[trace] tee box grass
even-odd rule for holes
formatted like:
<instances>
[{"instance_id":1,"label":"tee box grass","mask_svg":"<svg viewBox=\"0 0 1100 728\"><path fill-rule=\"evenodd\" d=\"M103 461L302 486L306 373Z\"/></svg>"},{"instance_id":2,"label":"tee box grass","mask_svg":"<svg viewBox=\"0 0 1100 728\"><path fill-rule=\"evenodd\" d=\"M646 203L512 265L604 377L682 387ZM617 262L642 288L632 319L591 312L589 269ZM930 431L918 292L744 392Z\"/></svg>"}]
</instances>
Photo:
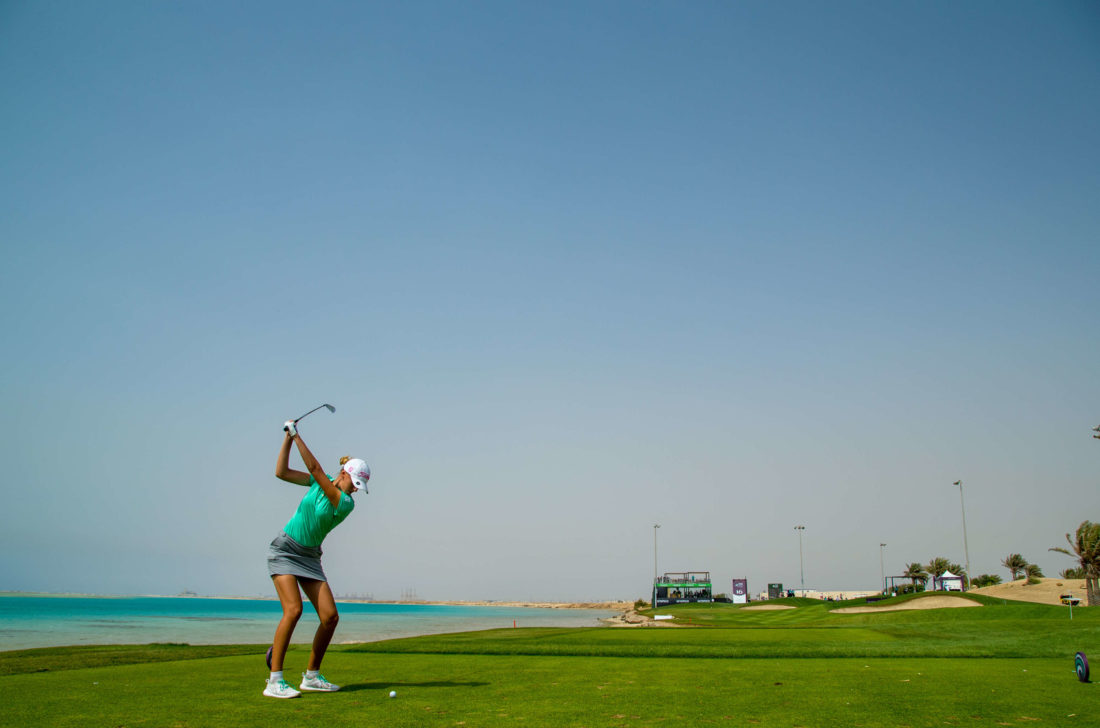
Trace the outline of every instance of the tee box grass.
<instances>
[{"instance_id":1,"label":"tee box grass","mask_svg":"<svg viewBox=\"0 0 1100 728\"><path fill-rule=\"evenodd\" d=\"M984 604L979 608L856 614L834 613L845 604L791 599L792 610L759 612L728 605L687 605L660 609L685 627L674 628L506 629L332 647L325 662L324 674L345 687L337 694L311 694L285 701L262 697L265 646L200 646L164 645L36 650L0 653L0 683L5 691L0 726L272 726L315 722L328 726L667 726L696 725L767 726L1097 725L1095 684L1079 682L1073 672L1074 652L1100 653L1100 610L1067 608L972 598ZM293 685L306 664L305 647L290 651L285 670Z\"/></svg>"}]
</instances>

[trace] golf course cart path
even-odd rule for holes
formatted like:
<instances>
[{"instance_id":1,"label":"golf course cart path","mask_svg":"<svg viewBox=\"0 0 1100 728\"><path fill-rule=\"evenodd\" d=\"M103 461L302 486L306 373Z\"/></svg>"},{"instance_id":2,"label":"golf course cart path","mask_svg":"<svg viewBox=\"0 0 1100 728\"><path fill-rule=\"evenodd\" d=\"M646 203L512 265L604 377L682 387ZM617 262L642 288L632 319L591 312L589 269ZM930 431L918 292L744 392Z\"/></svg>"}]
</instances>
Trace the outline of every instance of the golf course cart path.
<instances>
[{"instance_id":1,"label":"golf course cart path","mask_svg":"<svg viewBox=\"0 0 1100 728\"><path fill-rule=\"evenodd\" d=\"M841 608L832 610L833 614L872 613L894 611L968 607L981 607L979 603L962 597L946 596L930 596L895 605L878 607L874 606L865 606Z\"/></svg>"}]
</instances>

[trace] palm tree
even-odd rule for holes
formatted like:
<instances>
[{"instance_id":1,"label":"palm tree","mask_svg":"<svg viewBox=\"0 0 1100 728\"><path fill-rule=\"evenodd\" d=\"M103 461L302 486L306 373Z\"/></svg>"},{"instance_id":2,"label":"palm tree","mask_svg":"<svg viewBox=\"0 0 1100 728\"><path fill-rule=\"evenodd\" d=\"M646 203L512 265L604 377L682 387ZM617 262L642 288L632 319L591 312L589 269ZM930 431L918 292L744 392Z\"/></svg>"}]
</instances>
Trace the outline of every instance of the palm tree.
<instances>
[{"instance_id":1,"label":"palm tree","mask_svg":"<svg viewBox=\"0 0 1100 728\"><path fill-rule=\"evenodd\" d=\"M918 562L914 562L907 565L906 569L903 573L903 577L910 578L914 587L916 586L918 579L922 584L925 584L929 576L923 565Z\"/></svg>"},{"instance_id":2,"label":"palm tree","mask_svg":"<svg viewBox=\"0 0 1100 728\"><path fill-rule=\"evenodd\" d=\"M1010 571L1013 582L1018 579L1018 574L1025 573L1028 565L1027 560L1020 554L1014 553L1008 555L1002 562L1003 566Z\"/></svg>"},{"instance_id":3,"label":"palm tree","mask_svg":"<svg viewBox=\"0 0 1100 728\"><path fill-rule=\"evenodd\" d=\"M983 587L996 585L1002 583L1002 579L999 575L991 574L981 574L973 579L971 583L974 588L983 588Z\"/></svg>"},{"instance_id":4,"label":"palm tree","mask_svg":"<svg viewBox=\"0 0 1100 728\"><path fill-rule=\"evenodd\" d=\"M1087 520L1080 524L1077 530L1075 540L1070 534L1066 533L1066 539L1073 551L1060 547L1053 547L1049 550L1058 552L1077 558L1081 568L1085 573L1087 600L1089 606L1100 604L1100 541L1100 523L1094 523Z\"/></svg>"},{"instance_id":5,"label":"palm tree","mask_svg":"<svg viewBox=\"0 0 1100 728\"><path fill-rule=\"evenodd\" d=\"M1029 563L1025 569L1026 583L1031 584L1039 583L1039 579L1044 576L1041 569L1038 565Z\"/></svg>"},{"instance_id":6,"label":"palm tree","mask_svg":"<svg viewBox=\"0 0 1100 728\"><path fill-rule=\"evenodd\" d=\"M941 557L935 557L924 567L933 580L934 589L936 587L937 581L942 574L950 569L951 564L948 559Z\"/></svg>"},{"instance_id":7,"label":"palm tree","mask_svg":"<svg viewBox=\"0 0 1100 728\"><path fill-rule=\"evenodd\" d=\"M1078 567L1074 567L1072 568L1064 569L1059 573L1061 578L1066 579L1086 579L1085 569Z\"/></svg>"}]
</instances>

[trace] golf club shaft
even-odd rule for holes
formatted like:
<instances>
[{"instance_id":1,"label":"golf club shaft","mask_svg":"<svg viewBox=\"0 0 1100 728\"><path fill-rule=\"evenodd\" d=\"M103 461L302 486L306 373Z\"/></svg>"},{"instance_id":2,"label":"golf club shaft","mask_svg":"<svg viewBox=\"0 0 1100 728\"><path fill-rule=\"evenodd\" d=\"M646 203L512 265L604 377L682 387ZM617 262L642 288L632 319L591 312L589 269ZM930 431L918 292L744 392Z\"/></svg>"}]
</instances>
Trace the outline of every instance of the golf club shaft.
<instances>
[{"instance_id":1,"label":"golf club shaft","mask_svg":"<svg viewBox=\"0 0 1100 728\"><path fill-rule=\"evenodd\" d=\"M293 421L296 423L307 416L318 410L322 408L328 408L330 412L334 412L335 408L329 404L322 404L297 418Z\"/></svg>"}]
</instances>

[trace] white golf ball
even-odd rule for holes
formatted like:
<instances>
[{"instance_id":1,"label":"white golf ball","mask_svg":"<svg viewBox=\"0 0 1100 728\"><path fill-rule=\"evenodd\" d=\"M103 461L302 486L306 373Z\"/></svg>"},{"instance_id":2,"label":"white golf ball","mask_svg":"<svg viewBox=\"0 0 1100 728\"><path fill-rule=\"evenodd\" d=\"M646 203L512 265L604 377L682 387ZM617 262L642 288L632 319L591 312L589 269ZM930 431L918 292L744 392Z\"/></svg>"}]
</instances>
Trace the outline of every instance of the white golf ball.
<instances>
[{"instance_id":1,"label":"white golf ball","mask_svg":"<svg viewBox=\"0 0 1100 728\"><path fill-rule=\"evenodd\" d=\"M389 696L391 698L395 698L396 696L396 691L390 691Z\"/></svg>"}]
</instances>

